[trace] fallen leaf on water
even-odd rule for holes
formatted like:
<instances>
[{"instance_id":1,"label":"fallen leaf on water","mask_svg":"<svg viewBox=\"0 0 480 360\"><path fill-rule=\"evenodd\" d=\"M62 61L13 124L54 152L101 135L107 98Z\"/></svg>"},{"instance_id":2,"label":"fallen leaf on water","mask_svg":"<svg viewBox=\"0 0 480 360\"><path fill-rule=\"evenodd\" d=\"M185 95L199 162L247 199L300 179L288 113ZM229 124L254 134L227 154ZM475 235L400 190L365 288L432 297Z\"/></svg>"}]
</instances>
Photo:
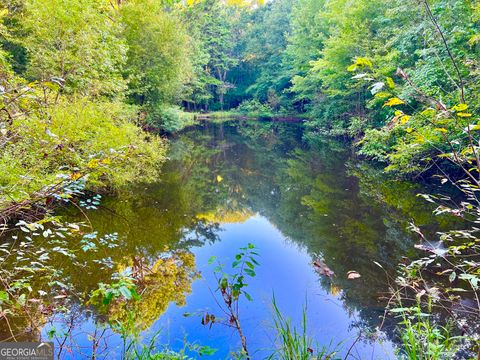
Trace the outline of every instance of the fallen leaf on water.
<instances>
[{"instance_id":1,"label":"fallen leaf on water","mask_svg":"<svg viewBox=\"0 0 480 360\"><path fill-rule=\"evenodd\" d=\"M326 265L321 261L322 260L317 259L315 261L314 259L313 265L315 269L320 275L324 275L325 276L330 277L334 275L334 272Z\"/></svg>"},{"instance_id":2,"label":"fallen leaf on water","mask_svg":"<svg viewBox=\"0 0 480 360\"><path fill-rule=\"evenodd\" d=\"M356 279L361 277L361 276L358 272L354 271L348 271L347 274L347 279L351 280Z\"/></svg>"}]
</instances>

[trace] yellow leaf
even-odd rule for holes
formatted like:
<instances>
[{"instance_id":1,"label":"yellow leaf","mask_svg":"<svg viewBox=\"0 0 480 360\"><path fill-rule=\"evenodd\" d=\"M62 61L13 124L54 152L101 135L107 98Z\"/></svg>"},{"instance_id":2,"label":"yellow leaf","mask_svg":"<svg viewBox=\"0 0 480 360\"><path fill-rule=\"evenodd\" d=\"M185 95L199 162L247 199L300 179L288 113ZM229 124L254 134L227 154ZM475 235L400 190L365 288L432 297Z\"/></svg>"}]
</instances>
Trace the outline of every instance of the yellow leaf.
<instances>
[{"instance_id":1,"label":"yellow leaf","mask_svg":"<svg viewBox=\"0 0 480 360\"><path fill-rule=\"evenodd\" d=\"M418 135L417 133L416 140L417 142L423 144L425 142L425 138L421 135Z\"/></svg>"},{"instance_id":2,"label":"yellow leaf","mask_svg":"<svg viewBox=\"0 0 480 360\"><path fill-rule=\"evenodd\" d=\"M380 99L386 98L391 96L391 94L387 92L379 92L374 95L376 99L377 98L382 98Z\"/></svg>"},{"instance_id":3,"label":"yellow leaf","mask_svg":"<svg viewBox=\"0 0 480 360\"><path fill-rule=\"evenodd\" d=\"M469 40L468 43L470 46L474 46L475 44L480 43L480 34L475 34L477 35L473 35Z\"/></svg>"},{"instance_id":4,"label":"yellow leaf","mask_svg":"<svg viewBox=\"0 0 480 360\"><path fill-rule=\"evenodd\" d=\"M470 117L473 115L470 113L459 112L455 114L458 116L461 117Z\"/></svg>"},{"instance_id":5,"label":"yellow leaf","mask_svg":"<svg viewBox=\"0 0 480 360\"><path fill-rule=\"evenodd\" d=\"M99 165L99 160L97 159L93 159L89 161L87 165L88 168L93 169L97 168Z\"/></svg>"},{"instance_id":6,"label":"yellow leaf","mask_svg":"<svg viewBox=\"0 0 480 360\"><path fill-rule=\"evenodd\" d=\"M469 147L465 148L465 149L461 151L461 155L465 156L466 155L471 155L473 153L473 149Z\"/></svg>"},{"instance_id":7,"label":"yellow leaf","mask_svg":"<svg viewBox=\"0 0 480 360\"><path fill-rule=\"evenodd\" d=\"M452 110L456 112L462 112L468 109L468 105L466 104L460 104L453 106L451 110Z\"/></svg>"},{"instance_id":8,"label":"yellow leaf","mask_svg":"<svg viewBox=\"0 0 480 360\"><path fill-rule=\"evenodd\" d=\"M347 66L347 71L352 72L356 70L357 69L357 65L355 64L350 65L348 68Z\"/></svg>"},{"instance_id":9,"label":"yellow leaf","mask_svg":"<svg viewBox=\"0 0 480 360\"><path fill-rule=\"evenodd\" d=\"M388 106L390 107L398 105L404 104L406 103L402 100L396 97L392 97L394 98L391 98L387 101L385 102L383 106Z\"/></svg>"},{"instance_id":10,"label":"yellow leaf","mask_svg":"<svg viewBox=\"0 0 480 360\"><path fill-rule=\"evenodd\" d=\"M400 110L396 110L394 114L395 114L395 117L393 119L394 122L400 121L401 124L405 124L411 117L410 115L407 115L403 113L404 112Z\"/></svg>"},{"instance_id":11,"label":"yellow leaf","mask_svg":"<svg viewBox=\"0 0 480 360\"><path fill-rule=\"evenodd\" d=\"M448 131L447 129L443 128L435 128L434 130L444 133L447 133Z\"/></svg>"},{"instance_id":12,"label":"yellow leaf","mask_svg":"<svg viewBox=\"0 0 480 360\"><path fill-rule=\"evenodd\" d=\"M366 58L362 57L357 57L356 59L355 57L354 63L347 68L347 71L352 72L358 69L359 68L363 68L367 67L371 68L374 66L373 65L372 61Z\"/></svg>"},{"instance_id":13,"label":"yellow leaf","mask_svg":"<svg viewBox=\"0 0 480 360\"><path fill-rule=\"evenodd\" d=\"M453 156L453 154L451 153L445 153L437 155L439 158L448 158Z\"/></svg>"},{"instance_id":14,"label":"yellow leaf","mask_svg":"<svg viewBox=\"0 0 480 360\"><path fill-rule=\"evenodd\" d=\"M355 65L356 64L359 66L364 66L373 67L373 65L372 61L366 58L362 57L357 57L355 61Z\"/></svg>"},{"instance_id":15,"label":"yellow leaf","mask_svg":"<svg viewBox=\"0 0 480 360\"><path fill-rule=\"evenodd\" d=\"M405 129L407 133L410 133L414 130L410 127L409 127Z\"/></svg>"},{"instance_id":16,"label":"yellow leaf","mask_svg":"<svg viewBox=\"0 0 480 360\"><path fill-rule=\"evenodd\" d=\"M435 109L431 108L429 108L425 109L425 110L421 112L421 115L428 117L430 117L434 116L436 112L435 113Z\"/></svg>"},{"instance_id":17,"label":"yellow leaf","mask_svg":"<svg viewBox=\"0 0 480 360\"><path fill-rule=\"evenodd\" d=\"M386 79L386 83L389 88L393 89L395 88L395 84L392 78L391 77L387 77Z\"/></svg>"},{"instance_id":18,"label":"yellow leaf","mask_svg":"<svg viewBox=\"0 0 480 360\"><path fill-rule=\"evenodd\" d=\"M219 175L217 175L216 179L219 184L221 181L223 181L223 177Z\"/></svg>"},{"instance_id":19,"label":"yellow leaf","mask_svg":"<svg viewBox=\"0 0 480 360\"><path fill-rule=\"evenodd\" d=\"M81 176L82 175L78 172L75 172L70 174L70 179L76 181L74 180L78 180Z\"/></svg>"}]
</instances>

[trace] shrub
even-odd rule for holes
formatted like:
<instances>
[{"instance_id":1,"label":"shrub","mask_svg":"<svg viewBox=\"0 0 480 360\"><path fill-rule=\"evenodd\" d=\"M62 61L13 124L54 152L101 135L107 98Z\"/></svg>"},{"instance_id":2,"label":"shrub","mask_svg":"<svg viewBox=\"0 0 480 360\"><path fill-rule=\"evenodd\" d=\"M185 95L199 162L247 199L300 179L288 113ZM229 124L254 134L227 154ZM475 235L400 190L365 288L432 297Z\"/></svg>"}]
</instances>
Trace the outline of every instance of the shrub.
<instances>
[{"instance_id":1,"label":"shrub","mask_svg":"<svg viewBox=\"0 0 480 360\"><path fill-rule=\"evenodd\" d=\"M159 163L164 159L165 143L156 136L148 135L132 123L133 110L120 103L91 101L84 98L72 99L62 98L58 105L48 110L46 114L40 111L15 120L3 133L4 147L0 157L0 187L2 195L0 202L19 201L27 198L32 194L47 186L58 183L61 176L86 176L91 187L107 186L112 189L118 188L131 182L153 179L156 175Z\"/></svg>"},{"instance_id":2,"label":"shrub","mask_svg":"<svg viewBox=\"0 0 480 360\"><path fill-rule=\"evenodd\" d=\"M267 104L263 104L259 101L255 99L251 100L246 100L241 103L236 109L236 111L242 114L249 114L253 116L267 117L271 117L273 115L273 111L271 107Z\"/></svg>"},{"instance_id":3,"label":"shrub","mask_svg":"<svg viewBox=\"0 0 480 360\"><path fill-rule=\"evenodd\" d=\"M152 126L158 129L171 133L177 132L189 125L193 124L194 116L193 114L182 111L179 107L161 105L149 112L147 119L147 123Z\"/></svg>"}]
</instances>

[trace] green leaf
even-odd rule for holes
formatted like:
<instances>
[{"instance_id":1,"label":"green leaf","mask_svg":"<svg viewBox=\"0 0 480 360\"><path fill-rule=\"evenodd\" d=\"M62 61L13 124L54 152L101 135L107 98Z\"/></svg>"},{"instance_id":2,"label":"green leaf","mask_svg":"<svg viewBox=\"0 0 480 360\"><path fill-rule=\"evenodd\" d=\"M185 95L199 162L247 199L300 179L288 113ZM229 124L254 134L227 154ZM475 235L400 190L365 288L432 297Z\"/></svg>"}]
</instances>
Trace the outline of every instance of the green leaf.
<instances>
[{"instance_id":1,"label":"green leaf","mask_svg":"<svg viewBox=\"0 0 480 360\"><path fill-rule=\"evenodd\" d=\"M17 301L18 305L23 306L26 304L26 294L22 294L18 297Z\"/></svg>"},{"instance_id":2,"label":"green leaf","mask_svg":"<svg viewBox=\"0 0 480 360\"><path fill-rule=\"evenodd\" d=\"M244 291L243 292L243 293L245 297L248 301L252 301L253 300L250 294Z\"/></svg>"},{"instance_id":3,"label":"green leaf","mask_svg":"<svg viewBox=\"0 0 480 360\"><path fill-rule=\"evenodd\" d=\"M102 302L103 304L104 305L108 305L111 301L113 298L113 291L109 290L105 295Z\"/></svg>"},{"instance_id":4,"label":"green leaf","mask_svg":"<svg viewBox=\"0 0 480 360\"><path fill-rule=\"evenodd\" d=\"M209 346L197 346L192 349L195 351L201 356L204 355L210 356L214 355L217 351L217 349L209 347Z\"/></svg>"},{"instance_id":5,"label":"green leaf","mask_svg":"<svg viewBox=\"0 0 480 360\"><path fill-rule=\"evenodd\" d=\"M53 339L53 337L54 337L56 333L56 329L53 327L51 328L47 331L47 335L49 339Z\"/></svg>"},{"instance_id":6,"label":"green leaf","mask_svg":"<svg viewBox=\"0 0 480 360\"><path fill-rule=\"evenodd\" d=\"M123 296L126 300L130 300L132 298L132 294L129 288L125 286L121 286L119 289L119 291Z\"/></svg>"},{"instance_id":7,"label":"green leaf","mask_svg":"<svg viewBox=\"0 0 480 360\"><path fill-rule=\"evenodd\" d=\"M253 277L257 276L256 275L256 273L252 270L247 268L246 270L245 268L245 273L250 276Z\"/></svg>"},{"instance_id":8,"label":"green leaf","mask_svg":"<svg viewBox=\"0 0 480 360\"><path fill-rule=\"evenodd\" d=\"M137 301L141 300L140 299L140 297L136 291L137 290L133 287L129 289L131 290L130 291L133 299L135 299Z\"/></svg>"},{"instance_id":9,"label":"green leaf","mask_svg":"<svg viewBox=\"0 0 480 360\"><path fill-rule=\"evenodd\" d=\"M403 307L399 308L395 308L388 310L392 313L401 313L410 312L411 310L411 308Z\"/></svg>"}]
</instances>

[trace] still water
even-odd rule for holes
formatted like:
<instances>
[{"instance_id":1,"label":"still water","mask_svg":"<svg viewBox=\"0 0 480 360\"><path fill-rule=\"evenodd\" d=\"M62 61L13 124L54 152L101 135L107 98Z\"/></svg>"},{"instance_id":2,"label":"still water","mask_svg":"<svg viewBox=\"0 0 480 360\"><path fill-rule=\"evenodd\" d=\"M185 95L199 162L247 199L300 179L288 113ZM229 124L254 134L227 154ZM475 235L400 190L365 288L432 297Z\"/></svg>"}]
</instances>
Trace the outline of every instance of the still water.
<instances>
[{"instance_id":1,"label":"still water","mask_svg":"<svg viewBox=\"0 0 480 360\"><path fill-rule=\"evenodd\" d=\"M306 306L309 333L315 340L314 347L329 346L333 351L338 345L340 357L354 344L350 352L351 359L393 359L395 350L394 323L388 320L376 331L382 322L384 298L388 290L387 275L393 275L402 257L414 256L413 246L417 240L407 229L411 221L432 232L442 227L442 218L433 219L431 206L415 195L426 190L416 184L386 178L379 170L355 158L345 144L319 140L307 141L300 123L248 121L228 121L217 124L206 121L173 137L161 178L154 184L143 185L102 201L102 207L87 212L91 226L100 234L118 233L120 247L102 249L111 264L108 271L93 263L84 269L65 267L78 293L90 293L102 282L109 283L112 273L142 262L154 269L138 310L141 315L136 320L147 343L153 334L159 334L156 342L179 350L187 342L217 349L213 359L225 359L240 348L240 341L235 331L220 324L205 326L201 324L201 314L206 312L222 317L222 313L214 299L216 284L209 258L214 254L222 263L231 264L239 248L251 242L258 248L260 266L256 270L256 276L248 281L248 292L254 301L240 300L240 319L253 359L263 359L275 345L272 315L272 299L274 295L281 311L298 326ZM91 336L99 332L97 322L102 318L78 303L73 334L66 343L71 349L63 354L67 358L81 358L92 353ZM98 358L117 358L122 350L121 337L107 329L108 348L97 347ZM43 328L41 336L45 339L53 327L65 327L61 316L54 316ZM312 263L319 258L335 274L329 278L320 274ZM165 254L174 250L186 250L180 260L172 263ZM83 220L73 209L63 215L72 220ZM347 279L348 271L357 271L361 277L351 280ZM124 316L119 312L109 315L115 319Z\"/></svg>"}]
</instances>

